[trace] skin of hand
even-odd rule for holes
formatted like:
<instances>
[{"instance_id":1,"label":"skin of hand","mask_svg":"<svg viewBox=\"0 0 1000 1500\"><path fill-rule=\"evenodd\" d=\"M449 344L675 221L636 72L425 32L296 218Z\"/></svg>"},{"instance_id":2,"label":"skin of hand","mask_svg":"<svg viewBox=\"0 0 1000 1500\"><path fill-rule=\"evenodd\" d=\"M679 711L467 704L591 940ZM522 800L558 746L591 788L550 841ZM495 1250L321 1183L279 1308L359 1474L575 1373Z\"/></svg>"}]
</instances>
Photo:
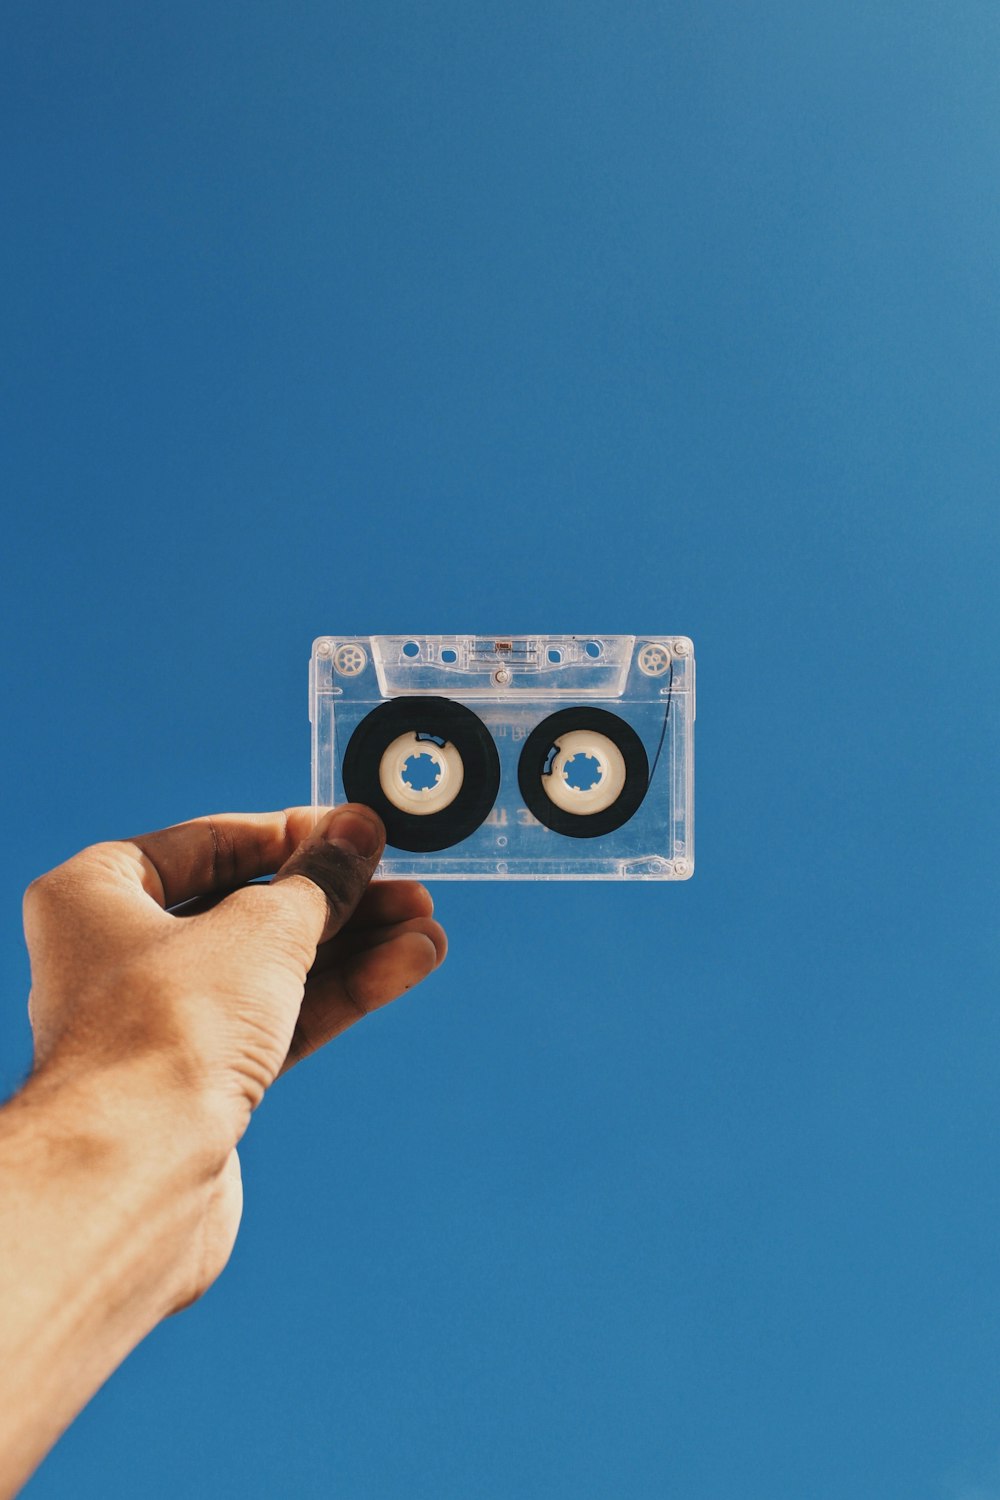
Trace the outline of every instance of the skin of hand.
<instances>
[{"instance_id":1,"label":"skin of hand","mask_svg":"<svg viewBox=\"0 0 1000 1500\"><path fill-rule=\"evenodd\" d=\"M384 848L385 830L374 811L352 803L316 816L314 809L202 818L127 841L96 844L32 883L24 901L32 980L29 1010L35 1041L35 1069L21 1093L0 1110L0 1497L13 1494L93 1391L156 1323L200 1296L224 1268L234 1243L243 1206L237 1147L256 1105L277 1076L360 1018L412 987L441 963L448 947L425 887L411 881L371 880Z\"/></svg>"},{"instance_id":2,"label":"skin of hand","mask_svg":"<svg viewBox=\"0 0 1000 1500\"><path fill-rule=\"evenodd\" d=\"M196 1122L202 1160L219 1163L219 1179L208 1203L200 1245L178 1305L198 1297L223 1269L235 1240L242 1204L237 1146L253 1110L276 1077L360 1018L411 988L444 960L447 943L426 888L412 881L369 882L384 848L385 830L373 810L350 803L317 818L311 807L261 815L222 815L198 819L134 839L93 845L33 883L25 897L25 928L33 977L28 1009L35 1039L35 1068L46 1081L122 1067L148 1068L165 1092L183 1097L185 1113Z\"/></svg>"}]
</instances>

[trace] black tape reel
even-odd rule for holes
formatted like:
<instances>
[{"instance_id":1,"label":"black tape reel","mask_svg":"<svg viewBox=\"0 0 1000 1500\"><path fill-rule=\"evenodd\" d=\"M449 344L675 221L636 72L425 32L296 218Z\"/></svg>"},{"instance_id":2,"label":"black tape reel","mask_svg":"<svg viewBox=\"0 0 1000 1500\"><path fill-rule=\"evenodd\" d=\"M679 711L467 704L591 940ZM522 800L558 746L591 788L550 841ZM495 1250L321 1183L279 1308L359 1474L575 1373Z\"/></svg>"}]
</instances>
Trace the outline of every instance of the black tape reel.
<instances>
[{"instance_id":1,"label":"black tape reel","mask_svg":"<svg viewBox=\"0 0 1000 1500\"><path fill-rule=\"evenodd\" d=\"M618 829L634 815L645 795L649 782L648 758L639 735L625 720L606 710L584 706L567 708L544 718L528 736L519 759L518 778L523 803L542 824L556 832L574 838L598 837ZM570 784L565 772L569 762L581 755L597 762L600 775L586 791Z\"/></svg>"},{"instance_id":2,"label":"black tape reel","mask_svg":"<svg viewBox=\"0 0 1000 1500\"><path fill-rule=\"evenodd\" d=\"M476 714L461 704L435 695L396 698L374 709L353 731L343 759L343 781L347 798L374 808L386 825L388 845L411 852L429 852L450 847L471 835L489 815L500 788L500 760L491 734ZM414 761L427 755L437 776L428 785L418 786Z\"/></svg>"}]
</instances>

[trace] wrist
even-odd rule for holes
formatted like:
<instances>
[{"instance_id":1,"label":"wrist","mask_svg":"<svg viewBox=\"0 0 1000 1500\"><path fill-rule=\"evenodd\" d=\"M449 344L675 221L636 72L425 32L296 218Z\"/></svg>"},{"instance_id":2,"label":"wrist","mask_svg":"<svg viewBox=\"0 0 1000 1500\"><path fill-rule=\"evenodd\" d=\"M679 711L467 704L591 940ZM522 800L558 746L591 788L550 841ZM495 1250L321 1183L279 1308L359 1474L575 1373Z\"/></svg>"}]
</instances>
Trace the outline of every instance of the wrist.
<instances>
[{"instance_id":1,"label":"wrist","mask_svg":"<svg viewBox=\"0 0 1000 1500\"><path fill-rule=\"evenodd\" d=\"M206 1099L168 1069L148 1061L87 1068L54 1060L35 1073L2 1115L9 1129L21 1119L43 1172L59 1174L70 1196L80 1191L103 1204L108 1216L116 1220L130 1284L155 1311L153 1322L203 1291L200 1274L204 1227L233 1149Z\"/></svg>"},{"instance_id":2,"label":"wrist","mask_svg":"<svg viewBox=\"0 0 1000 1500\"><path fill-rule=\"evenodd\" d=\"M147 1057L134 1061L95 1064L85 1059L56 1055L33 1072L15 1102L27 1108L44 1110L49 1131L67 1144L73 1143L120 1173L157 1171L193 1186L212 1181L221 1171L234 1144L222 1111L215 1107L209 1093L179 1071L170 1060Z\"/></svg>"}]
</instances>

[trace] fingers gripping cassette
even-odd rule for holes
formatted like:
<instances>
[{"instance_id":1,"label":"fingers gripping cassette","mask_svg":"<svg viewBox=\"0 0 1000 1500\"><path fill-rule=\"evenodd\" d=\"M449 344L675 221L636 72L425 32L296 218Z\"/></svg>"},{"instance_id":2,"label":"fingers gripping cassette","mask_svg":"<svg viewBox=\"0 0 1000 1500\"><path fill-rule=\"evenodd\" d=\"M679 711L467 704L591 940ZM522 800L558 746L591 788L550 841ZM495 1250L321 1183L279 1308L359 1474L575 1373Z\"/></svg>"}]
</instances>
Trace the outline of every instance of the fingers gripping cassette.
<instances>
[{"instance_id":1,"label":"fingers gripping cassette","mask_svg":"<svg viewBox=\"0 0 1000 1500\"><path fill-rule=\"evenodd\" d=\"M685 879L693 873L693 795L694 653L689 638L667 636L384 636L323 636L314 643L309 680L314 806L356 801L376 809L388 830L382 874L427 879Z\"/></svg>"}]
</instances>

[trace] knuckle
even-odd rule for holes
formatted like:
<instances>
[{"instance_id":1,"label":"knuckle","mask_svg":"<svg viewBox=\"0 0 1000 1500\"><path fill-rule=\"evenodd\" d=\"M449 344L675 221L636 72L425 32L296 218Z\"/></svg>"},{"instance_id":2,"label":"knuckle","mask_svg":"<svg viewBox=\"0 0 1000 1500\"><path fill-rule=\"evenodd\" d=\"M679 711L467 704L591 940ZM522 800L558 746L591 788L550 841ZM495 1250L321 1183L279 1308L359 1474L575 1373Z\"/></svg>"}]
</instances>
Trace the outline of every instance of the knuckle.
<instances>
[{"instance_id":1,"label":"knuckle","mask_svg":"<svg viewBox=\"0 0 1000 1500\"><path fill-rule=\"evenodd\" d=\"M212 842L212 849L210 858L212 886L219 888L224 888L237 885L239 881L239 857L236 838L232 830L227 830L224 824L214 817L209 817L207 821L208 829Z\"/></svg>"},{"instance_id":2,"label":"knuckle","mask_svg":"<svg viewBox=\"0 0 1000 1500\"><path fill-rule=\"evenodd\" d=\"M25 889L23 900L23 910L26 917L35 915L46 904L50 878L47 873L32 880Z\"/></svg>"},{"instance_id":3,"label":"knuckle","mask_svg":"<svg viewBox=\"0 0 1000 1500\"><path fill-rule=\"evenodd\" d=\"M58 865L41 874L31 881L24 892L23 909L25 920L44 920L52 914L65 909L67 905L85 899L92 888L98 887L120 869L122 851L132 847L121 842L105 841L88 846Z\"/></svg>"},{"instance_id":4,"label":"knuckle","mask_svg":"<svg viewBox=\"0 0 1000 1500\"><path fill-rule=\"evenodd\" d=\"M320 889L325 897L334 920L345 916L355 907L366 881L366 869L362 860L354 859L342 850L328 845L306 851L286 869L286 873L304 876Z\"/></svg>"},{"instance_id":5,"label":"knuckle","mask_svg":"<svg viewBox=\"0 0 1000 1500\"><path fill-rule=\"evenodd\" d=\"M356 903L359 891L359 883L353 871L338 867L323 864L315 866L307 872L308 876L324 895L332 915L335 919L346 915Z\"/></svg>"},{"instance_id":6,"label":"knuckle","mask_svg":"<svg viewBox=\"0 0 1000 1500\"><path fill-rule=\"evenodd\" d=\"M65 899L72 875L67 873L67 865L62 865L40 875L31 881L25 891L23 901L25 914L34 916L45 914Z\"/></svg>"}]
</instances>

